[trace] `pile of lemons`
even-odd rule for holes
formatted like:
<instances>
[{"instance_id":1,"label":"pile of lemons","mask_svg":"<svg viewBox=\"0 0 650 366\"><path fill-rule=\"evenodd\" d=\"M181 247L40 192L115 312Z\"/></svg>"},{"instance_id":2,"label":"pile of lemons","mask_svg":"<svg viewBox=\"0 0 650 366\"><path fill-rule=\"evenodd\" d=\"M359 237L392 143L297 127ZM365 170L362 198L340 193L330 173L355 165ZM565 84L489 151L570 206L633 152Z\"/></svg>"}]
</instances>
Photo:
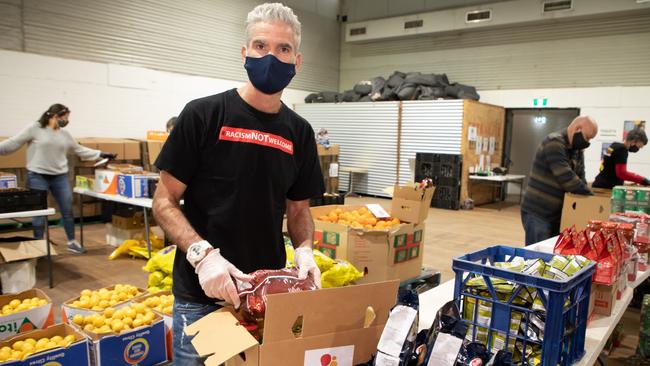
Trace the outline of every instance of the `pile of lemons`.
<instances>
[{"instance_id":1,"label":"pile of lemons","mask_svg":"<svg viewBox=\"0 0 650 366\"><path fill-rule=\"evenodd\" d=\"M73 315L72 323L87 332L91 332L99 334L114 333L119 334L120 332L127 331L141 327L151 325L155 319L155 313L142 303L134 303L134 304L117 309L111 307L104 309L102 313L94 314L85 316L80 314Z\"/></svg>"},{"instance_id":2,"label":"pile of lemons","mask_svg":"<svg viewBox=\"0 0 650 366\"><path fill-rule=\"evenodd\" d=\"M113 289L102 288L98 290L94 291L87 289L81 291L79 299L72 302L69 305L75 308L87 309L95 311L102 311L108 308L131 299L141 294L137 287L125 284L116 284Z\"/></svg>"},{"instance_id":3,"label":"pile of lemons","mask_svg":"<svg viewBox=\"0 0 650 366\"><path fill-rule=\"evenodd\" d=\"M152 296L145 299L142 303L146 305L150 309L157 311L166 315L172 315L173 310L174 296L172 295L161 295L157 296Z\"/></svg>"},{"instance_id":4,"label":"pile of lemons","mask_svg":"<svg viewBox=\"0 0 650 366\"><path fill-rule=\"evenodd\" d=\"M2 307L0 315L4 316L9 315L20 312L25 311L41 306L48 304L48 301L45 299L37 297L21 300L17 299L12 300L7 304Z\"/></svg>"},{"instance_id":5,"label":"pile of lemons","mask_svg":"<svg viewBox=\"0 0 650 366\"><path fill-rule=\"evenodd\" d=\"M0 349L0 362L23 360L35 353L61 347L67 347L75 341L75 335L68 335L66 336L54 336L51 338L41 338L37 340L33 338L29 338L17 341L12 344L11 347L5 346Z\"/></svg>"},{"instance_id":6,"label":"pile of lemons","mask_svg":"<svg viewBox=\"0 0 650 366\"><path fill-rule=\"evenodd\" d=\"M400 220L396 218L392 218L380 219L376 218L368 208L362 206L362 208L350 211L344 211L340 208L333 209L326 215L321 216L317 218L318 220L346 225L357 229L380 230L387 230L393 226L401 224Z\"/></svg>"}]
</instances>

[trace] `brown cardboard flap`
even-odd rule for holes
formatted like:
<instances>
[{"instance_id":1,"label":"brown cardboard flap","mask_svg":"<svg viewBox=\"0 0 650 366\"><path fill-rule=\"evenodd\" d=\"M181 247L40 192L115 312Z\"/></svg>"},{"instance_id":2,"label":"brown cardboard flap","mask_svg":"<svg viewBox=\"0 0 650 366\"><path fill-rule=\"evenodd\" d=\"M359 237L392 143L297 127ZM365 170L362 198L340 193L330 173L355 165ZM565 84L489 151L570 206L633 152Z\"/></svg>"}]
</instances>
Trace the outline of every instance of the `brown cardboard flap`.
<instances>
[{"instance_id":1,"label":"brown cardboard flap","mask_svg":"<svg viewBox=\"0 0 650 366\"><path fill-rule=\"evenodd\" d=\"M28 259L42 257L47 255L47 249L45 240L32 240L30 241L24 241L4 243L0 243L0 254L2 257L0 263L11 262ZM53 246L50 246L52 256L58 255Z\"/></svg>"},{"instance_id":2,"label":"brown cardboard flap","mask_svg":"<svg viewBox=\"0 0 650 366\"><path fill-rule=\"evenodd\" d=\"M190 336L194 336L192 343L199 355L205 356L210 355L205 362L206 366L217 366L242 352L259 345L256 339L252 337L246 329L240 324L238 319L232 314L228 308L224 308L212 313L204 317L192 324L185 327L185 333Z\"/></svg>"},{"instance_id":3,"label":"brown cardboard flap","mask_svg":"<svg viewBox=\"0 0 650 366\"><path fill-rule=\"evenodd\" d=\"M329 149L321 145L317 145L317 153L319 156L338 155L339 155L340 151L340 146L338 145L330 145Z\"/></svg>"},{"instance_id":4,"label":"brown cardboard flap","mask_svg":"<svg viewBox=\"0 0 650 366\"><path fill-rule=\"evenodd\" d=\"M302 316L303 321L301 338L305 338L329 333L340 332L363 328L368 307L371 307L376 315L376 321L372 326L385 324L390 310L394 305L398 287L400 281L387 281L371 284L293 293L269 295L267 299L264 333L264 344L280 341L295 339L292 328L297 319Z\"/></svg>"}]
</instances>

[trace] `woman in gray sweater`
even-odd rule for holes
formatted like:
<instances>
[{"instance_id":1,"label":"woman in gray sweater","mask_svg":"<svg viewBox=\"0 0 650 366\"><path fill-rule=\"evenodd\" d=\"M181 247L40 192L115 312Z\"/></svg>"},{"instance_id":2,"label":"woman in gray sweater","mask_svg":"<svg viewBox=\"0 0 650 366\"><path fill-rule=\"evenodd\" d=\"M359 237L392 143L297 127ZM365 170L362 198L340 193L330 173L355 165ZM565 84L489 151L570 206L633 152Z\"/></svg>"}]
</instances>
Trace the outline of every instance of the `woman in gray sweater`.
<instances>
[{"instance_id":1,"label":"woman in gray sweater","mask_svg":"<svg viewBox=\"0 0 650 366\"><path fill-rule=\"evenodd\" d=\"M54 104L46 111L42 115L38 122L31 125L18 134L0 143L0 155L10 154L16 151L24 144L28 144L27 153L28 187L34 189L49 190L55 198L62 214L64 227L68 242L68 250L77 254L85 253L84 248L75 240L74 223L72 208L72 191L68 179L68 166L67 153L71 150L83 160L96 160L100 158L115 158L114 154L105 153L79 145L68 132L62 129L69 123L70 110L62 104ZM44 226L44 217L33 218L34 234L37 239L42 239Z\"/></svg>"}]
</instances>

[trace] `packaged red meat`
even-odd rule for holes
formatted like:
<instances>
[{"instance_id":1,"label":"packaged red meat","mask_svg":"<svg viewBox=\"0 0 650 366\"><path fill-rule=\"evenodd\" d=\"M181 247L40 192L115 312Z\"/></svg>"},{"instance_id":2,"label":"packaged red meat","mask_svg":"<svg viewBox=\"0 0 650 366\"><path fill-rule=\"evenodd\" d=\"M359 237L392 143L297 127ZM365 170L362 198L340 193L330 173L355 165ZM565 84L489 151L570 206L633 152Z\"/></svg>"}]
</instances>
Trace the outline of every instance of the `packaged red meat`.
<instances>
[{"instance_id":1,"label":"packaged red meat","mask_svg":"<svg viewBox=\"0 0 650 366\"><path fill-rule=\"evenodd\" d=\"M259 270L252 273L253 279L250 283L237 283L238 291L241 301L241 313L246 319L254 321L259 321L264 318L267 296L273 294L314 290L318 288L310 276L303 280L298 279L298 268L288 268L276 270Z\"/></svg>"}]
</instances>

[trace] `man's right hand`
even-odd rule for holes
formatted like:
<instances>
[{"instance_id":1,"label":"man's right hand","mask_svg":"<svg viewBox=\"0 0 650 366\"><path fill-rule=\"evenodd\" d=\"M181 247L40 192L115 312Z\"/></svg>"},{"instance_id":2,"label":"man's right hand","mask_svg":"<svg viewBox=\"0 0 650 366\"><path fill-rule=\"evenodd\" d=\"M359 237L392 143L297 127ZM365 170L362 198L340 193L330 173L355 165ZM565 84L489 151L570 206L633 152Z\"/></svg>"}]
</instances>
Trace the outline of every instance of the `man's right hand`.
<instances>
[{"instance_id":1,"label":"man's right hand","mask_svg":"<svg viewBox=\"0 0 650 366\"><path fill-rule=\"evenodd\" d=\"M232 278L245 282L249 282L253 280L253 276L247 275L238 269L221 255L219 249L213 249L197 265L195 271L198 275L200 284L206 295L212 298L222 299L231 304L236 308L239 308L240 304L239 296Z\"/></svg>"}]
</instances>

